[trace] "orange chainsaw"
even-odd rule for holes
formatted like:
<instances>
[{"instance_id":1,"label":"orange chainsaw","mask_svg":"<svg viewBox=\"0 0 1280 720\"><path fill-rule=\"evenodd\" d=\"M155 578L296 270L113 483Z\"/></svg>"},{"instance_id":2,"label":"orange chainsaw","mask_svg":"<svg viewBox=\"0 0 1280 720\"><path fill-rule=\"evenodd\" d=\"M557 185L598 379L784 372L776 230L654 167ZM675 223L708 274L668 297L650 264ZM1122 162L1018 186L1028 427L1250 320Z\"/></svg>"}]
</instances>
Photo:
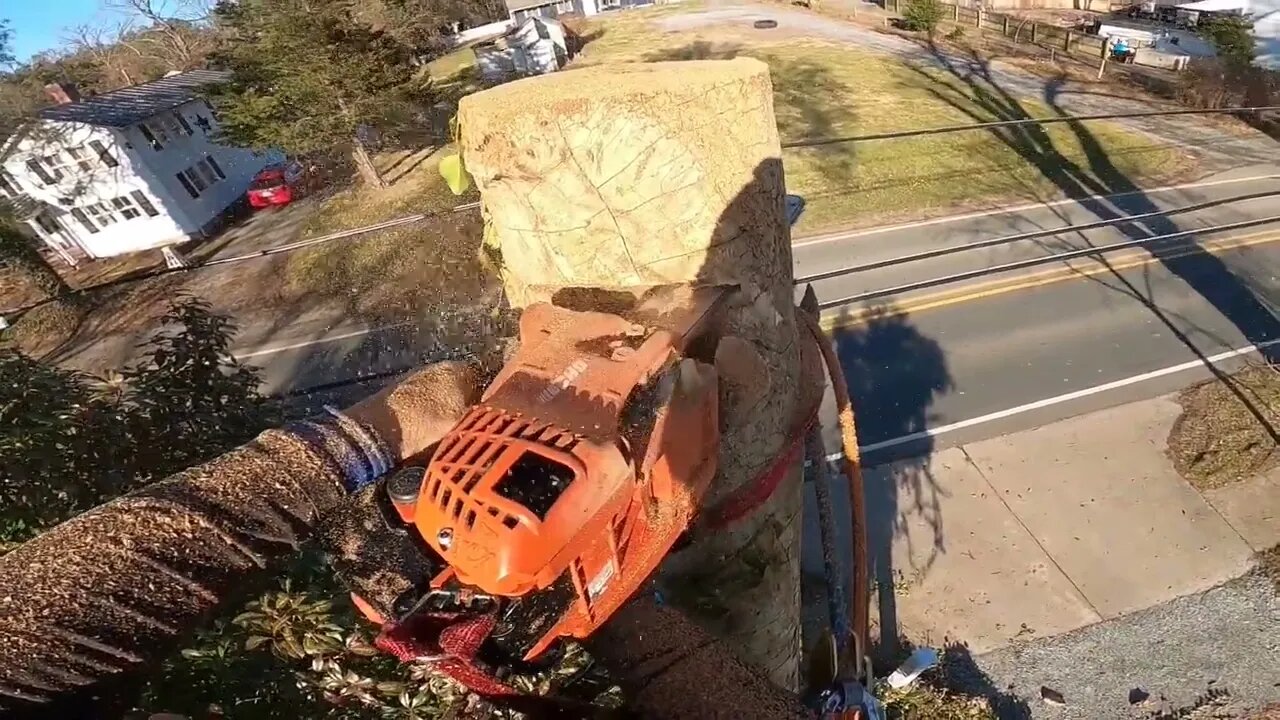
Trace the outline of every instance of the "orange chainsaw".
<instances>
[{"instance_id":1,"label":"orange chainsaw","mask_svg":"<svg viewBox=\"0 0 1280 720\"><path fill-rule=\"evenodd\" d=\"M386 481L386 494L431 567L431 578L396 602L395 617L387 617L358 602L370 617L386 624L380 646L403 659L440 660L442 670L482 693L503 694L499 687L473 675L472 656L495 665L534 661L562 638L587 638L642 586L690 526L716 471L719 440L714 320L727 289L662 286L630 298L617 313L579 311L544 303L527 307L520 320L519 347L481 397L426 458L401 469Z\"/></svg>"}]
</instances>

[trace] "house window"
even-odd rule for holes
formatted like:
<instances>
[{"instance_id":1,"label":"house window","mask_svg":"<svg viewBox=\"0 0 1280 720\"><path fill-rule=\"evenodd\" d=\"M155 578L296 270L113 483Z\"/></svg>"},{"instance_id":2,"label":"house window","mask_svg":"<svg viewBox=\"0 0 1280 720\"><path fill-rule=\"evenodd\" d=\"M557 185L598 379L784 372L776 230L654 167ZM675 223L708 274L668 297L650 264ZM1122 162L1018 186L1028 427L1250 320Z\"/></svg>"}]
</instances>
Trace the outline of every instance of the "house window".
<instances>
[{"instance_id":1,"label":"house window","mask_svg":"<svg viewBox=\"0 0 1280 720\"><path fill-rule=\"evenodd\" d=\"M176 174L176 176L179 181L188 194L193 198L199 198L199 193L191 182L187 177L185 171Z\"/></svg>"},{"instance_id":2,"label":"house window","mask_svg":"<svg viewBox=\"0 0 1280 720\"><path fill-rule=\"evenodd\" d=\"M73 208L71 211L72 216L91 233L96 233L100 231L95 224L90 221L84 210L77 208Z\"/></svg>"},{"instance_id":3,"label":"house window","mask_svg":"<svg viewBox=\"0 0 1280 720\"><path fill-rule=\"evenodd\" d=\"M128 220L142 216L141 212L128 196L121 196L112 199L111 204L114 210L118 211L124 220Z\"/></svg>"},{"instance_id":4,"label":"house window","mask_svg":"<svg viewBox=\"0 0 1280 720\"><path fill-rule=\"evenodd\" d=\"M180 127L183 133L189 136L194 134L192 128L180 112L175 111L173 114L174 118Z\"/></svg>"},{"instance_id":5,"label":"house window","mask_svg":"<svg viewBox=\"0 0 1280 720\"><path fill-rule=\"evenodd\" d=\"M166 116L162 116L158 118L158 127L169 137L176 137L182 133L181 128L172 113ZM157 123L152 123L153 130L157 127Z\"/></svg>"},{"instance_id":6,"label":"house window","mask_svg":"<svg viewBox=\"0 0 1280 720\"><path fill-rule=\"evenodd\" d=\"M60 180L67 176L71 171L71 166L75 161L74 155L70 153L70 147L67 152L59 151L55 151L42 158L41 162L55 180Z\"/></svg>"},{"instance_id":7,"label":"house window","mask_svg":"<svg viewBox=\"0 0 1280 720\"><path fill-rule=\"evenodd\" d=\"M96 152L99 158L106 167L111 168L118 167L119 163L112 154L100 140L94 140L89 143L91 149Z\"/></svg>"},{"instance_id":8,"label":"house window","mask_svg":"<svg viewBox=\"0 0 1280 720\"><path fill-rule=\"evenodd\" d=\"M204 180L207 185L212 185L217 182L218 178L206 160L202 160L194 166L197 171L200 178Z\"/></svg>"},{"instance_id":9,"label":"house window","mask_svg":"<svg viewBox=\"0 0 1280 720\"><path fill-rule=\"evenodd\" d=\"M212 156L206 155L205 159L206 161L216 174L219 179L226 179L226 176L223 170Z\"/></svg>"},{"instance_id":10,"label":"house window","mask_svg":"<svg viewBox=\"0 0 1280 720\"><path fill-rule=\"evenodd\" d=\"M20 188L15 178L11 177L7 172L0 170L0 192L9 197L14 198L21 194Z\"/></svg>"},{"instance_id":11,"label":"house window","mask_svg":"<svg viewBox=\"0 0 1280 720\"><path fill-rule=\"evenodd\" d=\"M143 192L138 190L134 190L130 194L133 199L142 210L150 217L154 217L159 214L155 206Z\"/></svg>"},{"instance_id":12,"label":"house window","mask_svg":"<svg viewBox=\"0 0 1280 720\"><path fill-rule=\"evenodd\" d=\"M46 213L42 212L34 218L41 231L48 237L52 237L58 234L59 228L56 222Z\"/></svg>"},{"instance_id":13,"label":"house window","mask_svg":"<svg viewBox=\"0 0 1280 720\"><path fill-rule=\"evenodd\" d=\"M207 189L207 184L197 172L193 166L184 171L186 176L192 185L194 185L198 191L202 192Z\"/></svg>"},{"instance_id":14,"label":"house window","mask_svg":"<svg viewBox=\"0 0 1280 720\"><path fill-rule=\"evenodd\" d=\"M104 202L86 206L85 205L84 210L91 219L96 221L103 228L118 221L110 207L108 207Z\"/></svg>"},{"instance_id":15,"label":"house window","mask_svg":"<svg viewBox=\"0 0 1280 720\"><path fill-rule=\"evenodd\" d=\"M158 151L164 148L165 143L169 142L169 136L159 124L153 126L146 123L141 123L137 126L140 132L154 150Z\"/></svg>"},{"instance_id":16,"label":"house window","mask_svg":"<svg viewBox=\"0 0 1280 720\"><path fill-rule=\"evenodd\" d=\"M69 147L65 150L72 160L76 163L82 171L88 172L92 172L94 168L87 151L82 147Z\"/></svg>"},{"instance_id":17,"label":"house window","mask_svg":"<svg viewBox=\"0 0 1280 720\"><path fill-rule=\"evenodd\" d=\"M51 173L45 168L40 159L31 159L26 161L27 168L46 185L53 185L61 178L61 174L55 175Z\"/></svg>"}]
</instances>

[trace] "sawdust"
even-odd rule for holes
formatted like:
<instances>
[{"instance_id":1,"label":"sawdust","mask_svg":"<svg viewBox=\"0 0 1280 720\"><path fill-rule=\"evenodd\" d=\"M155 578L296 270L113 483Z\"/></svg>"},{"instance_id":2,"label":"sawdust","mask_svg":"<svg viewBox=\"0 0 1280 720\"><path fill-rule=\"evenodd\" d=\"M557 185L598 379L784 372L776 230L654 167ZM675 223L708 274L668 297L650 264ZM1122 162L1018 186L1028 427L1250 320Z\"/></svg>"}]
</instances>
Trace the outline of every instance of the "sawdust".
<instances>
[{"instance_id":1,"label":"sawdust","mask_svg":"<svg viewBox=\"0 0 1280 720\"><path fill-rule=\"evenodd\" d=\"M90 692L103 693L122 672L137 669L173 650L181 635L214 608L253 588L252 574L293 553L310 533L320 513L337 505L343 494L329 468L307 446L281 432L269 431L256 440L213 461L126 496L58 526L0 558L0 574L7 582L0 600L0 715L24 705L15 696L39 701L59 693L81 692L64 696L70 707L87 701Z\"/></svg>"},{"instance_id":2,"label":"sawdust","mask_svg":"<svg viewBox=\"0 0 1280 720\"><path fill-rule=\"evenodd\" d=\"M812 717L796 697L774 685L758 670L741 661L726 645L714 639L678 612L658 605L650 597L642 596L622 607L608 624L586 643L587 650L609 670L614 680L622 686L630 710L644 717L694 718L746 720L780 720Z\"/></svg>"},{"instance_id":3,"label":"sawdust","mask_svg":"<svg viewBox=\"0 0 1280 720\"><path fill-rule=\"evenodd\" d=\"M1178 398L1184 410L1171 430L1168 439L1167 451L1176 469L1196 487L1203 490L1220 487L1253 477L1280 464L1274 433L1280 430L1280 373L1274 367L1253 367L1222 380L1210 381L1185 390Z\"/></svg>"}]
</instances>

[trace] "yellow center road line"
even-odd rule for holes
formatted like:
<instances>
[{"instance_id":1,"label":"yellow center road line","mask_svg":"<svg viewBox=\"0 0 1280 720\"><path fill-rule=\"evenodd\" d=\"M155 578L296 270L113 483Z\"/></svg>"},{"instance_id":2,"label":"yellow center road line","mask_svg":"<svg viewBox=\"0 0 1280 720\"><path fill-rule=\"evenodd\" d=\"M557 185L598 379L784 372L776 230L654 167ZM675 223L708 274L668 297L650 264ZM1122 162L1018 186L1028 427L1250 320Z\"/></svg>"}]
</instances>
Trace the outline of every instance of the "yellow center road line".
<instances>
[{"instance_id":1,"label":"yellow center road line","mask_svg":"<svg viewBox=\"0 0 1280 720\"><path fill-rule=\"evenodd\" d=\"M824 315L821 324L824 329L832 330L864 324L874 318L895 317L1048 285L1073 279L1090 277L1099 274L1120 271L1203 252L1214 255L1233 250L1280 241L1280 231L1272 229L1243 235L1207 241L1203 243L1162 253L1140 249L1110 256L1103 252L1103 259L1091 257L1072 258L1063 262L1083 261L1095 266L1079 268L1069 266L1020 275L1015 277L970 284L956 289L921 295L896 303L890 298L867 302L884 304L859 307L838 316Z\"/></svg>"}]
</instances>

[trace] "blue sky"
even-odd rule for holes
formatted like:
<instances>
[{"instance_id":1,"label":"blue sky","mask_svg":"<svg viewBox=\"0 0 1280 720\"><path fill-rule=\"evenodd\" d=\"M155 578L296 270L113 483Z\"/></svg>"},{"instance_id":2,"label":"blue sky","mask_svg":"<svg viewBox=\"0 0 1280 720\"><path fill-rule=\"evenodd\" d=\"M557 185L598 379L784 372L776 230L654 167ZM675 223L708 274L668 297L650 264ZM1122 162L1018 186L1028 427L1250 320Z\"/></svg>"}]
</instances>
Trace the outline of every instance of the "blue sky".
<instances>
[{"instance_id":1,"label":"blue sky","mask_svg":"<svg viewBox=\"0 0 1280 720\"><path fill-rule=\"evenodd\" d=\"M0 0L0 18L7 18L14 33L13 42L15 56L21 61L26 61L35 53L59 46L66 28L89 22L98 12L100 0Z\"/></svg>"}]
</instances>

